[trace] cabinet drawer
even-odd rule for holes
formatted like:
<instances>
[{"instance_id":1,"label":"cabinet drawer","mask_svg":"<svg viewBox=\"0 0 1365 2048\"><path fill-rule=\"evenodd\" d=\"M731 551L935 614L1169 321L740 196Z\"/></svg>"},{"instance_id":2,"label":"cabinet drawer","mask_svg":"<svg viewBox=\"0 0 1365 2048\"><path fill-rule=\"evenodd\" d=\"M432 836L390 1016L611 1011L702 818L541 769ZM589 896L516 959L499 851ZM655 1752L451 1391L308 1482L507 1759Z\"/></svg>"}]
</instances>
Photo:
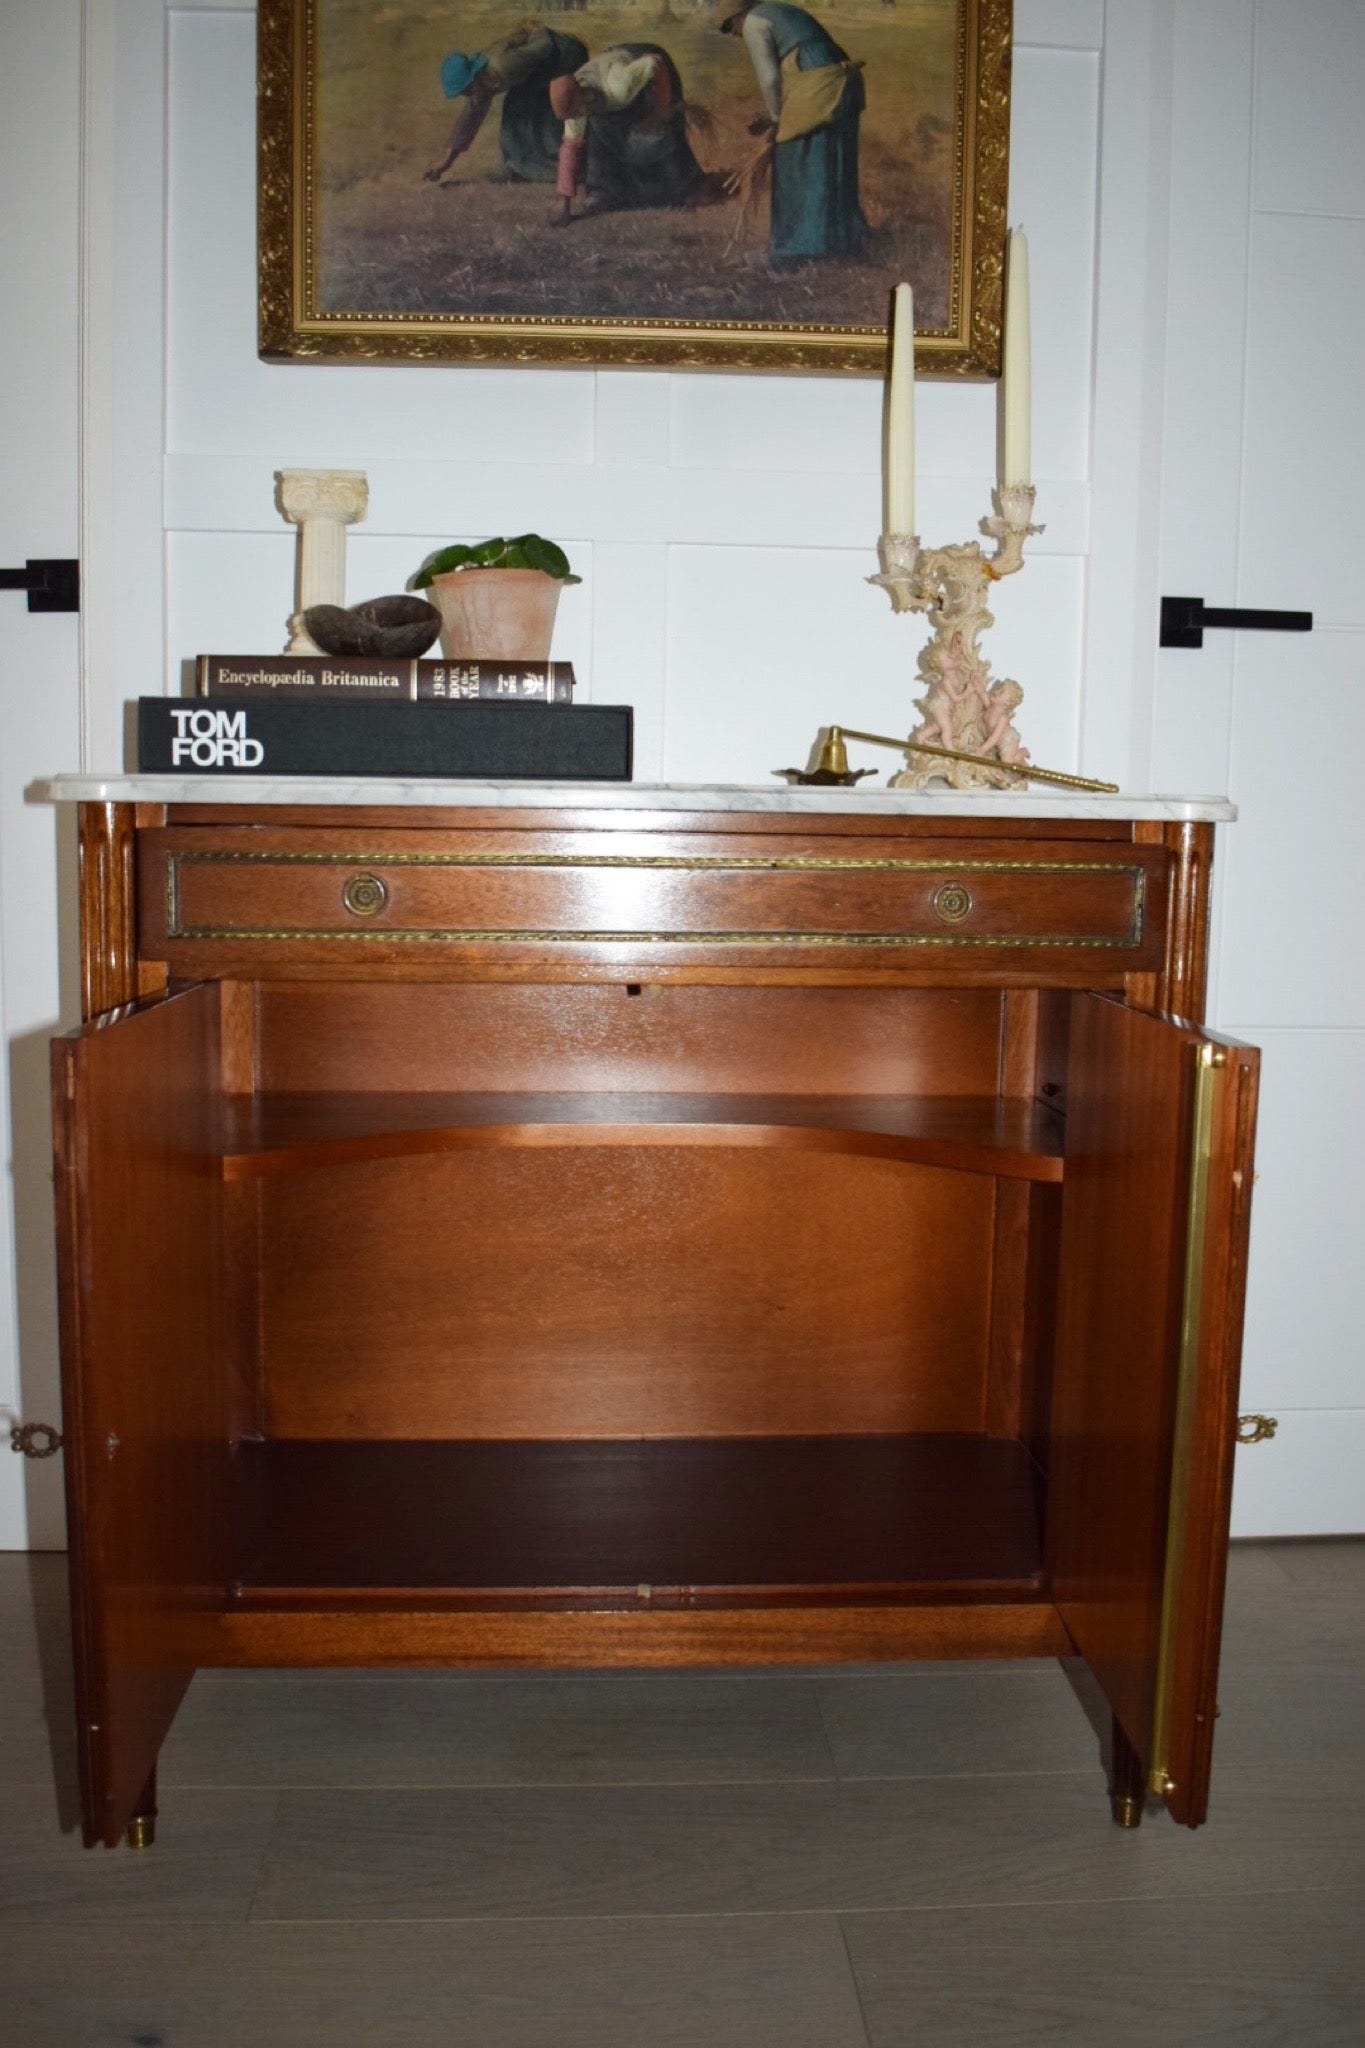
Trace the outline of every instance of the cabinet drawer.
<instances>
[{"instance_id":1,"label":"cabinet drawer","mask_svg":"<svg viewBox=\"0 0 1365 2048\"><path fill-rule=\"evenodd\" d=\"M1158 847L989 840L873 842L845 837L802 842L774 835L564 835L559 845L517 833L253 831L173 828L142 834L140 895L143 955L168 959L173 972L268 975L329 963L365 973L370 963L432 962L442 971L574 964L636 972L706 963L738 970L826 968L913 972L946 959L984 976L1095 983L1159 964L1164 936L1165 852Z\"/></svg>"}]
</instances>

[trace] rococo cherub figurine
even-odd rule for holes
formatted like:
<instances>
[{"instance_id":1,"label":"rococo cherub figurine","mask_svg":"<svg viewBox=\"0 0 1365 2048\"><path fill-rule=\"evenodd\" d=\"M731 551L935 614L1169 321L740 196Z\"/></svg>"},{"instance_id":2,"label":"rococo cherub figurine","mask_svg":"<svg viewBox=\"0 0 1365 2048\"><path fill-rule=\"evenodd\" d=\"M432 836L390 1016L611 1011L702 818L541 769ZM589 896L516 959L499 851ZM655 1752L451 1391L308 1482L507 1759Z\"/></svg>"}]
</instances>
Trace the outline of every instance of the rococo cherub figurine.
<instances>
[{"instance_id":1,"label":"rococo cherub figurine","mask_svg":"<svg viewBox=\"0 0 1365 2048\"><path fill-rule=\"evenodd\" d=\"M995 622L985 603L990 584L1022 567L1024 538L1043 529L1030 523L1034 494L1032 486L1001 486L996 493L997 514L980 522L982 531L997 541L994 556L986 557L979 542L934 549L918 549L898 535L882 537L883 574L871 580L887 588L895 610L924 611L934 625L933 637L920 652L917 671L925 693L915 701L923 719L910 735L911 740L972 755L972 761L947 761L927 755L911 756L905 769L890 779L892 787L921 788L940 781L957 790L1019 787L1017 776L1010 773L1030 760L1012 720L1025 694L1014 678L991 680L990 667L979 648L980 634Z\"/></svg>"},{"instance_id":2,"label":"rococo cherub figurine","mask_svg":"<svg viewBox=\"0 0 1365 2048\"><path fill-rule=\"evenodd\" d=\"M893 787L921 787L933 779L946 780L952 787L1017 786L1016 777L991 771L991 759L1018 768L1030 759L1011 721L1025 694L1017 681L1007 678L988 684L989 665L978 655L974 658L960 629L945 639L937 636L921 653L919 668L928 690L917 702L924 719L910 734L912 740L980 757L980 764L921 757L891 779Z\"/></svg>"}]
</instances>

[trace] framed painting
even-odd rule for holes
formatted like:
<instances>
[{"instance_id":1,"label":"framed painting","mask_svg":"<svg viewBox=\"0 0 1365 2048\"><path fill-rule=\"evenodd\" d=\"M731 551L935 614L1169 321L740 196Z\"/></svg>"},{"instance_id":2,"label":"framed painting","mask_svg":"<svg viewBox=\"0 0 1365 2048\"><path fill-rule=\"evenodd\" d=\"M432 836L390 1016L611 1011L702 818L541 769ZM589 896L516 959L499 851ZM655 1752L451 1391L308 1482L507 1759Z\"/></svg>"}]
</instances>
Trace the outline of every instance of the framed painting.
<instances>
[{"instance_id":1,"label":"framed painting","mask_svg":"<svg viewBox=\"0 0 1365 2048\"><path fill-rule=\"evenodd\" d=\"M259 347L266 359L448 360L883 373L891 287L905 277L915 288L918 369L927 375L998 376L1008 157L1012 0L624 0L484 0L259 0Z\"/></svg>"}]
</instances>

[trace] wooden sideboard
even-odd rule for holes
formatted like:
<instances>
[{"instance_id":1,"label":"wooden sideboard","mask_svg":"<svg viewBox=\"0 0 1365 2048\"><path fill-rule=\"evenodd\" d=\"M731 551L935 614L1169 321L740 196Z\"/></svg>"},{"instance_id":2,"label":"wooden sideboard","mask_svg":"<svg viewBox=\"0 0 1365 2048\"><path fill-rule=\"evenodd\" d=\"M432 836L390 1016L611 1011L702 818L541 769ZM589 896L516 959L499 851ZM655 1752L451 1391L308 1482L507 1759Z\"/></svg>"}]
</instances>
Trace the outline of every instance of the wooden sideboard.
<instances>
[{"instance_id":1,"label":"wooden sideboard","mask_svg":"<svg viewBox=\"0 0 1365 2048\"><path fill-rule=\"evenodd\" d=\"M147 784L55 783L80 804L85 1025L53 1045L66 1446L84 1820L90 1843L150 1835L158 1748L199 1665L662 1665L1080 1655L1111 1708L1114 1817L1133 1825L1149 1789L1190 1826L1206 1813L1234 1440L1257 1055L1201 1030L1213 805L878 800L840 791L821 803L638 791L337 802Z\"/></svg>"}]
</instances>

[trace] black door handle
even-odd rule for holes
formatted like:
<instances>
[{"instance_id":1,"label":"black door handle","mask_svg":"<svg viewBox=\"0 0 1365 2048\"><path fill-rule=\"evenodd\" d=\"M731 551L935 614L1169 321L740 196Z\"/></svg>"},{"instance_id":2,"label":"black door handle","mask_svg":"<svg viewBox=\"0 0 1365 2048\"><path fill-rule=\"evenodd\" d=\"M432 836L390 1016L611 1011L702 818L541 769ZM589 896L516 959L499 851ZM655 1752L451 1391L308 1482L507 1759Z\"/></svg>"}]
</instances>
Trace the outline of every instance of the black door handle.
<instances>
[{"instance_id":1,"label":"black door handle","mask_svg":"<svg viewBox=\"0 0 1365 2048\"><path fill-rule=\"evenodd\" d=\"M1312 630L1314 616L1309 612L1207 607L1201 598L1162 596L1159 641L1161 647L1202 648L1204 628L1308 632Z\"/></svg>"},{"instance_id":2,"label":"black door handle","mask_svg":"<svg viewBox=\"0 0 1365 2048\"><path fill-rule=\"evenodd\" d=\"M29 558L23 569L0 569L0 590L27 591L29 612L79 612L79 563L74 559L58 558L36 559Z\"/></svg>"}]
</instances>

